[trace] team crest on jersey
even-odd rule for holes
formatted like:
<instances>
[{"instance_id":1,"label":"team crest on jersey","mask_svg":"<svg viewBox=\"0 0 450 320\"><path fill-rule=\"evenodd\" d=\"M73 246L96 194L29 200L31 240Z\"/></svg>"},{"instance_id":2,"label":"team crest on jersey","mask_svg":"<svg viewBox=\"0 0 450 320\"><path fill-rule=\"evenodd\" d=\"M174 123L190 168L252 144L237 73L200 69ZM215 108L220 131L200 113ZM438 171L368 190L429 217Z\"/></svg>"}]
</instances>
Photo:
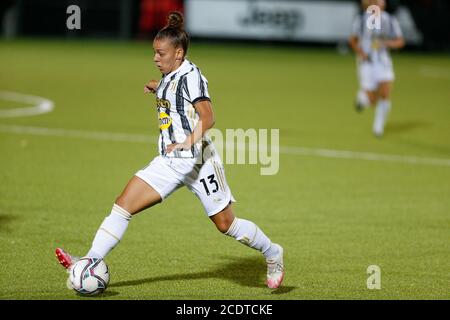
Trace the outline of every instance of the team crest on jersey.
<instances>
[{"instance_id":1,"label":"team crest on jersey","mask_svg":"<svg viewBox=\"0 0 450 320\"><path fill-rule=\"evenodd\" d=\"M176 81L172 81L170 86L170 90L173 92L175 92L177 88L178 83L177 79Z\"/></svg>"},{"instance_id":2,"label":"team crest on jersey","mask_svg":"<svg viewBox=\"0 0 450 320\"><path fill-rule=\"evenodd\" d=\"M164 112L160 112L159 115L159 128L162 130L168 129L171 125L172 124L172 120L170 116Z\"/></svg>"},{"instance_id":3,"label":"team crest on jersey","mask_svg":"<svg viewBox=\"0 0 450 320\"><path fill-rule=\"evenodd\" d=\"M163 99L157 98L156 101L157 107L160 108L170 109L170 101L169 101L165 99Z\"/></svg>"},{"instance_id":4,"label":"team crest on jersey","mask_svg":"<svg viewBox=\"0 0 450 320\"><path fill-rule=\"evenodd\" d=\"M379 50L381 47L381 43L379 39L374 39L373 41L372 39L372 43L371 46L373 50Z\"/></svg>"}]
</instances>

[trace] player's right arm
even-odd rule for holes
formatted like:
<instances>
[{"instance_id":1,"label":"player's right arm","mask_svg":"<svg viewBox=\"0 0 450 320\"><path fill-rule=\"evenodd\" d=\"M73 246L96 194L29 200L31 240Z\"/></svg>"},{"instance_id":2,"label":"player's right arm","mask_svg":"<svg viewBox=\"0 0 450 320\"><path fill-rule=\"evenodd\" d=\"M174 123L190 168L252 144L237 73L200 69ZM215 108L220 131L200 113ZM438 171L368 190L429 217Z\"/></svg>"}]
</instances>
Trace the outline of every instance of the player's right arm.
<instances>
[{"instance_id":1,"label":"player's right arm","mask_svg":"<svg viewBox=\"0 0 450 320\"><path fill-rule=\"evenodd\" d=\"M361 60L366 61L369 59L368 55L366 54L360 45L360 37L362 33L361 28L362 30L362 25L363 21L362 20L362 16L357 16L354 20L351 27L351 33L348 41L349 45L353 51Z\"/></svg>"},{"instance_id":2,"label":"player's right arm","mask_svg":"<svg viewBox=\"0 0 450 320\"><path fill-rule=\"evenodd\" d=\"M364 52L359 44L359 40L358 36L354 35L352 35L349 39L349 44L352 49L358 57L365 61L368 60L368 55Z\"/></svg>"}]
</instances>

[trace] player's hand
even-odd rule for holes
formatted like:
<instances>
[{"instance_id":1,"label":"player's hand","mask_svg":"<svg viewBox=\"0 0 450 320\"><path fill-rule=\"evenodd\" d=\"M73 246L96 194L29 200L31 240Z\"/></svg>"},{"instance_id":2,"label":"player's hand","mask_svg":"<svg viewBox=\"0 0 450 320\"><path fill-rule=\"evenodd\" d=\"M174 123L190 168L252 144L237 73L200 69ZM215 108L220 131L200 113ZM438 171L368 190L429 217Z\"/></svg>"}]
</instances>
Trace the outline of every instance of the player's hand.
<instances>
[{"instance_id":1,"label":"player's hand","mask_svg":"<svg viewBox=\"0 0 450 320\"><path fill-rule=\"evenodd\" d=\"M369 56L363 51L362 50L358 52L358 55L360 59L364 61L368 61L369 60Z\"/></svg>"},{"instance_id":2,"label":"player's hand","mask_svg":"<svg viewBox=\"0 0 450 320\"><path fill-rule=\"evenodd\" d=\"M389 40L383 40L379 42L381 43L380 44L382 48L391 49L395 46L393 46L393 41Z\"/></svg>"},{"instance_id":3,"label":"player's hand","mask_svg":"<svg viewBox=\"0 0 450 320\"><path fill-rule=\"evenodd\" d=\"M155 93L158 86L158 81L156 80L150 80L144 87L144 93Z\"/></svg>"},{"instance_id":4,"label":"player's hand","mask_svg":"<svg viewBox=\"0 0 450 320\"><path fill-rule=\"evenodd\" d=\"M179 143L171 144L166 147L166 153L169 153L176 150L180 150L181 151L186 150L190 150L191 146L190 142L186 140L182 143Z\"/></svg>"}]
</instances>

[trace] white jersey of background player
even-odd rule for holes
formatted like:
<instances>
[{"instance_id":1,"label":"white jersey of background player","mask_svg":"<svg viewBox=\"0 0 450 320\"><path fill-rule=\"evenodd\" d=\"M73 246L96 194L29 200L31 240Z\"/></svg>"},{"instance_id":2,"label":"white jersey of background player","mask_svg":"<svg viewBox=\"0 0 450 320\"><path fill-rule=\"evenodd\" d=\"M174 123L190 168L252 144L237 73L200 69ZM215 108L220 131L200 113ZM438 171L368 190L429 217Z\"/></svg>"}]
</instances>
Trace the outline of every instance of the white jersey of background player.
<instances>
[{"instance_id":1,"label":"white jersey of background player","mask_svg":"<svg viewBox=\"0 0 450 320\"><path fill-rule=\"evenodd\" d=\"M203 136L214 124L214 117L206 79L197 67L185 58L188 48L189 38L183 27L183 15L178 12L169 13L167 26L158 32L153 42L154 54L153 61L164 77L160 81L152 80L144 86L144 93L156 93L156 106L158 114L160 135L158 147L160 155L156 157L144 168L136 173L116 200L109 216L106 217L95 235L91 248L86 256L102 260L119 242L126 230L132 216L159 203L180 187L187 186L201 202L208 216L219 231L262 253L266 259L267 267L267 287L274 289L280 286L284 276L283 249L280 245L273 243L255 223L244 219L235 217L232 208L233 197L227 184L221 159L215 152L211 142ZM69 270L77 260L62 249L56 248L56 255L60 263Z\"/></svg>"},{"instance_id":2,"label":"white jersey of background player","mask_svg":"<svg viewBox=\"0 0 450 320\"><path fill-rule=\"evenodd\" d=\"M395 17L384 11L385 7L385 0L367 0L362 1L363 13L358 16L353 22L351 35L349 41L351 47L357 55L358 73L360 88L357 94L356 107L359 112L370 106L376 106L373 128L374 134L378 137L383 136L385 124L391 107L390 99L394 77L393 65L389 50L402 48L405 44L399 24ZM367 12L367 9L373 5L378 6L379 10ZM379 25L370 23L376 20L380 21Z\"/></svg>"}]
</instances>

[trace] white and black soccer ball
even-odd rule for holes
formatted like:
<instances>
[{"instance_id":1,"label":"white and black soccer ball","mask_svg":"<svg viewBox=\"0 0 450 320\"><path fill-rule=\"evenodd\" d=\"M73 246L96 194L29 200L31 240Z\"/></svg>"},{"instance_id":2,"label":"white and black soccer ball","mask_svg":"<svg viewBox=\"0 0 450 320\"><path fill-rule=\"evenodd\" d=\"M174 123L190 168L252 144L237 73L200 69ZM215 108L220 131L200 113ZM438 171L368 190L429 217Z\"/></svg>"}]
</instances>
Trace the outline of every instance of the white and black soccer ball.
<instances>
[{"instance_id":1,"label":"white and black soccer ball","mask_svg":"<svg viewBox=\"0 0 450 320\"><path fill-rule=\"evenodd\" d=\"M75 263L70 269L69 281L72 288L77 292L84 295L96 295L102 292L106 289L109 282L109 271L107 266L103 259L84 257Z\"/></svg>"}]
</instances>

